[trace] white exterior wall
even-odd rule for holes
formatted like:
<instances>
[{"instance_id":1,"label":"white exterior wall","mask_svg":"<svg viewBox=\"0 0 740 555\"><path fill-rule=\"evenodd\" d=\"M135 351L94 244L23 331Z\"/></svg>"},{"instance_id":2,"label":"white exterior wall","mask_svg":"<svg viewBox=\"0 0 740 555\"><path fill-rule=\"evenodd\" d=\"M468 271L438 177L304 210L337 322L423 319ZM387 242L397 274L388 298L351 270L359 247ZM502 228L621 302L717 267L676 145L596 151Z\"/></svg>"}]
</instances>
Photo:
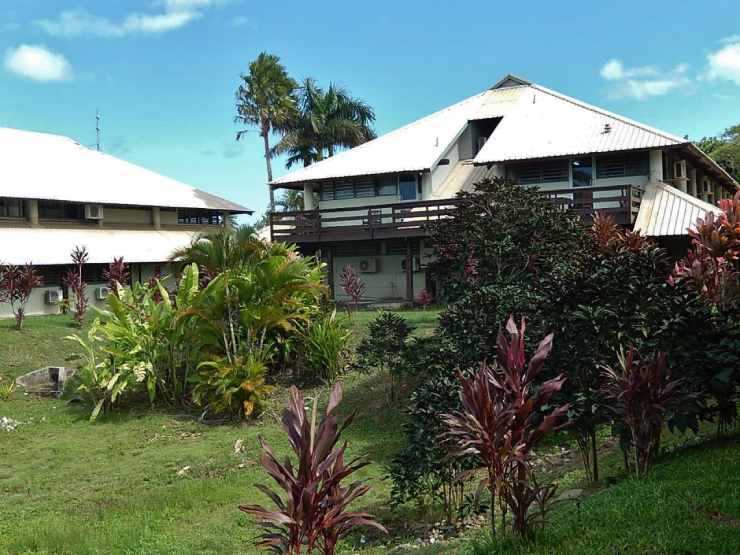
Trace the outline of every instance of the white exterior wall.
<instances>
[{"instance_id":1,"label":"white exterior wall","mask_svg":"<svg viewBox=\"0 0 740 555\"><path fill-rule=\"evenodd\" d=\"M440 186L453 170L460 159L459 139L458 142L454 143L442 157L449 159L449 164L441 166L437 166L432 169L430 178L431 188L427 187L422 189L424 199Z\"/></svg>"},{"instance_id":2,"label":"white exterior wall","mask_svg":"<svg viewBox=\"0 0 740 555\"><path fill-rule=\"evenodd\" d=\"M373 300L388 299L406 299L406 275L401 263L405 260L405 255L375 255L373 256L341 257L335 257L333 261L334 271L335 296L336 300L349 300L344 294L340 285L340 275L344 266L351 265L365 284L364 298ZM377 258L379 271L375 273L361 273L359 266L360 262L369 258ZM425 287L426 279L424 271L414 272L414 299Z\"/></svg>"}]
</instances>

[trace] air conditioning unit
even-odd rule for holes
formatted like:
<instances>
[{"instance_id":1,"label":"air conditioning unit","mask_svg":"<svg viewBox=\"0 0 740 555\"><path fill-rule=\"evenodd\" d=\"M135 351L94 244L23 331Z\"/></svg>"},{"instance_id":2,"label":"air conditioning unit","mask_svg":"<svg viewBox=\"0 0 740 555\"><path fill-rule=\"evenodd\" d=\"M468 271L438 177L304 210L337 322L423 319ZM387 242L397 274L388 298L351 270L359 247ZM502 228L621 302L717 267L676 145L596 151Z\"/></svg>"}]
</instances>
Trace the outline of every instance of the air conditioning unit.
<instances>
[{"instance_id":1,"label":"air conditioning unit","mask_svg":"<svg viewBox=\"0 0 740 555\"><path fill-rule=\"evenodd\" d=\"M426 266L422 266L420 257L415 255L412 259L412 272L419 272L423 270ZM401 269L406 272L406 259L404 258L401 262Z\"/></svg>"},{"instance_id":2,"label":"air conditioning unit","mask_svg":"<svg viewBox=\"0 0 740 555\"><path fill-rule=\"evenodd\" d=\"M364 259L360 261L359 266L361 273L378 273L378 262L377 258L367 258L369 259Z\"/></svg>"},{"instance_id":3,"label":"air conditioning unit","mask_svg":"<svg viewBox=\"0 0 740 555\"><path fill-rule=\"evenodd\" d=\"M86 204L85 207L85 219L96 220L103 220L103 206L99 204Z\"/></svg>"},{"instance_id":4,"label":"air conditioning unit","mask_svg":"<svg viewBox=\"0 0 740 555\"><path fill-rule=\"evenodd\" d=\"M47 305L55 305L59 303L64 299L63 292L61 289L52 289L46 290L45 297L45 301Z\"/></svg>"},{"instance_id":5,"label":"air conditioning unit","mask_svg":"<svg viewBox=\"0 0 740 555\"><path fill-rule=\"evenodd\" d=\"M110 293L111 291L109 287L105 286L101 286L96 288L95 293L95 297L98 301L102 301L106 299Z\"/></svg>"}]
</instances>

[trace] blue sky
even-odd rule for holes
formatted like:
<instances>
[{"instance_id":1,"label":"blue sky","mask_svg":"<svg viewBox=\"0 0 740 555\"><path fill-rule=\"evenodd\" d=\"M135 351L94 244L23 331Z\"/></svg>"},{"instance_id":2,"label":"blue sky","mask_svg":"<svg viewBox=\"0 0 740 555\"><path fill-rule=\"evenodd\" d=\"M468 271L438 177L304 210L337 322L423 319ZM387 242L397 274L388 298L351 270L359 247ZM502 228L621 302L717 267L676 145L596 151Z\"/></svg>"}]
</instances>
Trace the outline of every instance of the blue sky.
<instances>
[{"instance_id":1,"label":"blue sky","mask_svg":"<svg viewBox=\"0 0 740 555\"><path fill-rule=\"evenodd\" d=\"M84 144L94 144L95 108L103 114L103 148L108 152L261 211L266 204L265 170L259 137L254 132L239 144L234 141L233 98L239 75L262 49L279 55L295 79L311 76L323 84L334 80L371 104L377 112L376 129L380 134L485 89L509 72L654 126L693 138L716 133L740 121L740 4L734 0L693 1L552 2L548 1L510 2L375 1L371 2L258 2L248 0L5 0L0 5L0 125L69 135ZM285 173L282 161L275 161L276 174Z\"/></svg>"}]
</instances>

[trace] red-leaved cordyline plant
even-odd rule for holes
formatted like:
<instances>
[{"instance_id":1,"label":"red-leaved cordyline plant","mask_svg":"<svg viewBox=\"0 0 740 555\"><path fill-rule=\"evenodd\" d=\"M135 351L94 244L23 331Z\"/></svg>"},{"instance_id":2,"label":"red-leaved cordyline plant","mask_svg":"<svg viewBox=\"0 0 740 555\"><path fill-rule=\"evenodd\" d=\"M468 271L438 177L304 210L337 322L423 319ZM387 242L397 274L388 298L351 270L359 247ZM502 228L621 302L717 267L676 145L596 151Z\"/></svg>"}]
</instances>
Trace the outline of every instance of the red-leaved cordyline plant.
<instances>
[{"instance_id":1,"label":"red-leaved cordyline plant","mask_svg":"<svg viewBox=\"0 0 740 555\"><path fill-rule=\"evenodd\" d=\"M88 304L88 299L86 293L87 284L83 278L83 268L89 259L89 255L85 246L76 246L71 253L73 268L69 269L64 277L64 282L67 288L75 295L74 314L74 318L80 325L83 323Z\"/></svg>"},{"instance_id":2,"label":"red-leaved cordyline plant","mask_svg":"<svg viewBox=\"0 0 740 555\"><path fill-rule=\"evenodd\" d=\"M723 211L719 214L710 213L696 221L696 230L687 231L692 239L692 249L685 258L677 263L669 283L687 280L705 299L723 310L731 309L740 303L740 191L731 199L719 200L718 206Z\"/></svg>"},{"instance_id":3,"label":"red-leaved cordyline plant","mask_svg":"<svg viewBox=\"0 0 740 555\"><path fill-rule=\"evenodd\" d=\"M497 500L502 511L501 524L503 529L507 509L512 511L514 531L522 537L530 536L535 518L528 509L535 503L542 504L553 495L552 486L539 486L533 478L532 450L545 435L558 428L557 423L569 409L569 405L559 406L543 416L545 407L553 395L561 389L566 379L563 374L538 385L536 381L552 348L553 334L549 335L540 342L529 364L525 366L525 320L518 329L512 316L506 324L506 332L499 330L497 345L497 360L493 368L483 363L478 373L467 379L458 371L462 388L460 394L462 408L459 412L441 416L448 429L442 437L451 444L453 456L478 455L487 467L487 482L492 497L491 510L492 534L496 532L495 504Z\"/></svg>"},{"instance_id":4,"label":"red-leaved cordyline plant","mask_svg":"<svg viewBox=\"0 0 740 555\"><path fill-rule=\"evenodd\" d=\"M340 286L344 292L351 300L356 311L359 303L365 292L365 284L351 265L346 265L339 276Z\"/></svg>"},{"instance_id":5,"label":"red-leaved cordyline plant","mask_svg":"<svg viewBox=\"0 0 740 555\"><path fill-rule=\"evenodd\" d=\"M15 317L17 331L21 330L26 315L25 308L34 289L40 286L42 281L31 262L21 266L14 265L0 266L0 302L8 302Z\"/></svg>"},{"instance_id":6,"label":"red-leaved cordyline plant","mask_svg":"<svg viewBox=\"0 0 740 555\"><path fill-rule=\"evenodd\" d=\"M158 304L162 301L162 296L157 285L161 281L162 277L161 266L159 265L155 265L152 274L147 281L148 288L154 291L152 299L153 298L154 302Z\"/></svg>"},{"instance_id":7,"label":"red-leaved cordyline plant","mask_svg":"<svg viewBox=\"0 0 740 555\"><path fill-rule=\"evenodd\" d=\"M644 248L649 239L643 236L639 232L625 231L621 230L616 223L614 217L596 212L593 221L590 232L593 237L602 251L610 251L614 249L624 248L630 251L637 252Z\"/></svg>"},{"instance_id":8,"label":"red-leaved cordyline plant","mask_svg":"<svg viewBox=\"0 0 740 555\"><path fill-rule=\"evenodd\" d=\"M419 294L416 299L418 304L425 310L434 300L433 296L427 289L423 289Z\"/></svg>"},{"instance_id":9,"label":"red-leaved cordyline plant","mask_svg":"<svg viewBox=\"0 0 740 555\"><path fill-rule=\"evenodd\" d=\"M604 385L603 392L613 413L626 427L629 432L635 458L634 473L639 477L647 473L660 449L661 432L667 413L689 400L690 396L682 394L680 387L683 380L671 380L667 367L666 354L661 351L652 357L639 360L634 348L630 347L626 355L622 352L619 357L619 369L607 367L603 368Z\"/></svg>"},{"instance_id":10,"label":"red-leaved cordyline plant","mask_svg":"<svg viewBox=\"0 0 740 555\"><path fill-rule=\"evenodd\" d=\"M353 420L354 412L339 425L334 412L343 397L340 384L334 384L325 414L317 428L317 397L313 401L313 408L310 415L300 391L293 386L290 390L290 400L282 418L282 424L297 459L297 466L293 466L289 459L281 463L268 444L260 438L260 443L264 451L260 461L263 467L285 493L285 499L265 485L256 486L275 503L277 508L272 510L256 505L242 505L240 510L257 518L265 531L257 544L278 553L293 555L301 553L304 548L309 555L315 550L325 555L334 555L338 541L353 528L359 526L372 526L386 533L386 529L367 513L347 511L348 505L366 493L370 487L358 480L344 487L341 481L369 463L355 459L345 464L346 441L341 447L337 446L341 434Z\"/></svg>"},{"instance_id":11,"label":"red-leaved cordyline plant","mask_svg":"<svg viewBox=\"0 0 740 555\"><path fill-rule=\"evenodd\" d=\"M124 263L123 257L115 258L114 256L114 261L108 265L108 267L103 270L103 278L107 281L109 289L114 295L118 296L118 286L124 287L129 284L130 276L128 265Z\"/></svg>"}]
</instances>

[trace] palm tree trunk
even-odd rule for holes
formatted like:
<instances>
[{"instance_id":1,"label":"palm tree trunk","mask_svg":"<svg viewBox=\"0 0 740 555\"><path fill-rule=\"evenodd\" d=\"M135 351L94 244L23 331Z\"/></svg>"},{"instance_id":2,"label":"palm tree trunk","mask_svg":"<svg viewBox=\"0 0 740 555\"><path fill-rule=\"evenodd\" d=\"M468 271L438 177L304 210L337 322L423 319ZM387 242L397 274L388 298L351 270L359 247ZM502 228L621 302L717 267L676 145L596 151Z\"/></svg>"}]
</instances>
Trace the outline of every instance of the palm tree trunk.
<instances>
[{"instance_id":1,"label":"palm tree trunk","mask_svg":"<svg viewBox=\"0 0 740 555\"><path fill-rule=\"evenodd\" d=\"M262 125L261 134L263 138L265 162L266 161L268 187L270 202L270 212L274 212L275 207L274 196L274 192L270 183L273 178L271 160L271 155L269 141L269 125L263 123Z\"/></svg>"}]
</instances>

